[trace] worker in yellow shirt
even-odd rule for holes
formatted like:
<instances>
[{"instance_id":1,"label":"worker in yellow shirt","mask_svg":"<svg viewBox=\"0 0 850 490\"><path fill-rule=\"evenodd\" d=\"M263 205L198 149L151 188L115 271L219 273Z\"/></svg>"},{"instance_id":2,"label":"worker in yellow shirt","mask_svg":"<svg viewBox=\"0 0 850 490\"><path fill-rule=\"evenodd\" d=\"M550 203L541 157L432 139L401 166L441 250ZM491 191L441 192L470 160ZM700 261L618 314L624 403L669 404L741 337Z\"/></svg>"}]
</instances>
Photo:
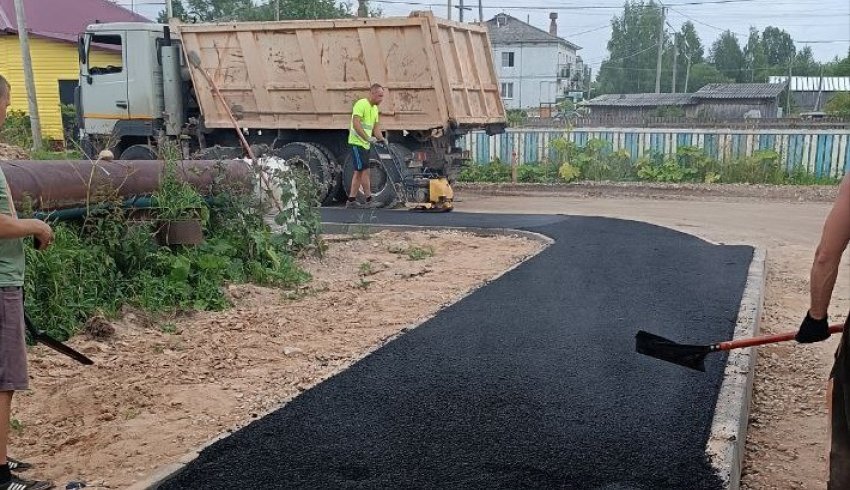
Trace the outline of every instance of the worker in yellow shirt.
<instances>
[{"instance_id":1,"label":"worker in yellow shirt","mask_svg":"<svg viewBox=\"0 0 850 490\"><path fill-rule=\"evenodd\" d=\"M369 169L369 155L372 143L378 141L387 142L379 126L379 107L384 97L384 88L376 83L371 86L369 96L356 101L353 107L348 142L353 153L353 160L354 170L349 194L346 207L361 207L356 199L359 191L362 188L366 198L366 207L372 207L371 183Z\"/></svg>"}]
</instances>

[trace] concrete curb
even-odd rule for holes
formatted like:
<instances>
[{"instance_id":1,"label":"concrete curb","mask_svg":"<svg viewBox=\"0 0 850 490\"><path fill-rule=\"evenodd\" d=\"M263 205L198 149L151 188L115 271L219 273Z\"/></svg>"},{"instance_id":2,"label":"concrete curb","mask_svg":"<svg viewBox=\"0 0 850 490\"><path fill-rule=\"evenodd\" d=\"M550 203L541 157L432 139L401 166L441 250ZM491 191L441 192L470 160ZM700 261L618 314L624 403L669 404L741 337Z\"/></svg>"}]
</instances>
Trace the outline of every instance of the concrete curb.
<instances>
[{"instance_id":1,"label":"concrete curb","mask_svg":"<svg viewBox=\"0 0 850 490\"><path fill-rule=\"evenodd\" d=\"M554 243L553 239L541 234L522 230L431 226L393 225L365 225L338 223L322 223L323 233L342 234L351 234L355 231L360 231L359 227L366 227L366 234L384 230L395 231L454 231L470 233L481 236L518 236L543 243L543 248L460 295L441 305L433 314L425 316L402 328L395 334L378 343L349 365L342 366L326 378L318 380L306 389L308 390L320 383L327 381L398 337L432 319L445 307L458 302L481 288L520 266L529 259L540 253ZM126 488L126 490L154 490L167 481L180 473L199 456L201 452L210 446L228 437L241 428L282 408L299 395L299 393L284 400L277 406L260 415L256 418L234 427L191 450L176 461L159 467L143 479Z\"/></svg>"},{"instance_id":2,"label":"concrete curb","mask_svg":"<svg viewBox=\"0 0 850 490\"><path fill-rule=\"evenodd\" d=\"M724 488L731 490L739 490L747 434L749 410L752 395L754 371L756 362L756 353L754 349L739 349L730 351L716 405L706 452L724 484ZM765 249L755 248L741 302L733 339L751 337L758 334L762 312L766 274L767 253Z\"/></svg>"}]
</instances>

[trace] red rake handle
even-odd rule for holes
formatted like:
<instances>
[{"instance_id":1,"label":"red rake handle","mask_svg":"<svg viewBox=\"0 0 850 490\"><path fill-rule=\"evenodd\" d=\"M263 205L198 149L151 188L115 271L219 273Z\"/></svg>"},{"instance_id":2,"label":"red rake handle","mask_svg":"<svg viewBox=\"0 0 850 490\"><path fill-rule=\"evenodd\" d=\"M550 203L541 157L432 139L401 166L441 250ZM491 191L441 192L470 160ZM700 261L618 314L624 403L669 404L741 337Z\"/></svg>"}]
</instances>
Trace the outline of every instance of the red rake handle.
<instances>
[{"instance_id":1,"label":"red rake handle","mask_svg":"<svg viewBox=\"0 0 850 490\"><path fill-rule=\"evenodd\" d=\"M790 332L788 333L762 336L723 342L716 344L712 350L729 350L757 346L767 344L793 340L798 332ZM830 334L842 333L844 329L844 324L836 324L829 327Z\"/></svg>"}]
</instances>

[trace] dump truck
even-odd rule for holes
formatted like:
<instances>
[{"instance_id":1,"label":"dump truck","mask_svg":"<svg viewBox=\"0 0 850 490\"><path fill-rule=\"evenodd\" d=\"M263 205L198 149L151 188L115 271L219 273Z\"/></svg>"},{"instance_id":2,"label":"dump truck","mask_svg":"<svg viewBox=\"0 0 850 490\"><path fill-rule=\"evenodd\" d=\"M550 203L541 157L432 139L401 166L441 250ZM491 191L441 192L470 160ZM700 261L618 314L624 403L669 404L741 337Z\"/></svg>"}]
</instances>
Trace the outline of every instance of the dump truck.
<instances>
[{"instance_id":1,"label":"dump truck","mask_svg":"<svg viewBox=\"0 0 850 490\"><path fill-rule=\"evenodd\" d=\"M495 134L505 131L506 119L486 27L441 20L429 12L412 12L409 17L327 20L185 24L103 23L90 25L79 39L80 81L75 99L83 149L92 156L107 148L122 160L156 159L162 140L176 141L184 158L210 159L241 156L244 143L288 160L302 163L321 184L319 197L327 203L348 190L352 166L347 142L352 106L356 100L366 96L372 83L379 83L388 91L381 107L380 126L387 132L391 151L403 163L401 173L425 176L440 175L452 182L469 155L456 145L459 137L475 129ZM393 181L400 177L382 158L371 160L372 190L376 202L386 204L391 198ZM122 65L99 61L96 52L106 50L122 52ZM420 179L420 191L427 193L427 179Z\"/></svg>"}]
</instances>

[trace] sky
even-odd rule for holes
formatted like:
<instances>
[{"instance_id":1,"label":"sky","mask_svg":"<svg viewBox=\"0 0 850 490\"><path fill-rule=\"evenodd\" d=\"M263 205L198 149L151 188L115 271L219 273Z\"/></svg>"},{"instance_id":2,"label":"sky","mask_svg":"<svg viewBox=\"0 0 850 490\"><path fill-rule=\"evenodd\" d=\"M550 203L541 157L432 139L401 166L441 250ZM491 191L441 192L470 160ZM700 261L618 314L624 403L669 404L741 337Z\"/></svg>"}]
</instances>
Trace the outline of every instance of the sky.
<instances>
[{"instance_id":1,"label":"sky","mask_svg":"<svg viewBox=\"0 0 850 490\"><path fill-rule=\"evenodd\" d=\"M721 32L728 29L737 34L742 45L746 43L749 29L752 25L761 31L768 26L776 26L788 32L794 40L798 50L809 45L818 61L829 61L837 56L843 58L850 47L850 0L664 0L668 8L667 33L675 32L688 20L693 21L708 55L708 49ZM579 53L595 74L607 54L606 46L611 34L610 22L613 16L622 14L623 0L481 0L486 20L501 12L505 12L544 30L548 30L550 12L558 12L558 32L560 36L583 48ZM406 16L411 10L433 10L437 16L447 17L447 0L371 0L370 5L381 7L385 16ZM119 0L116 2L129 7L134 6L137 13L153 18L164 8L164 0ZM478 0L465 0L465 5L473 8L465 12L465 21L478 21ZM453 19L457 20L458 0L453 0Z\"/></svg>"}]
</instances>

